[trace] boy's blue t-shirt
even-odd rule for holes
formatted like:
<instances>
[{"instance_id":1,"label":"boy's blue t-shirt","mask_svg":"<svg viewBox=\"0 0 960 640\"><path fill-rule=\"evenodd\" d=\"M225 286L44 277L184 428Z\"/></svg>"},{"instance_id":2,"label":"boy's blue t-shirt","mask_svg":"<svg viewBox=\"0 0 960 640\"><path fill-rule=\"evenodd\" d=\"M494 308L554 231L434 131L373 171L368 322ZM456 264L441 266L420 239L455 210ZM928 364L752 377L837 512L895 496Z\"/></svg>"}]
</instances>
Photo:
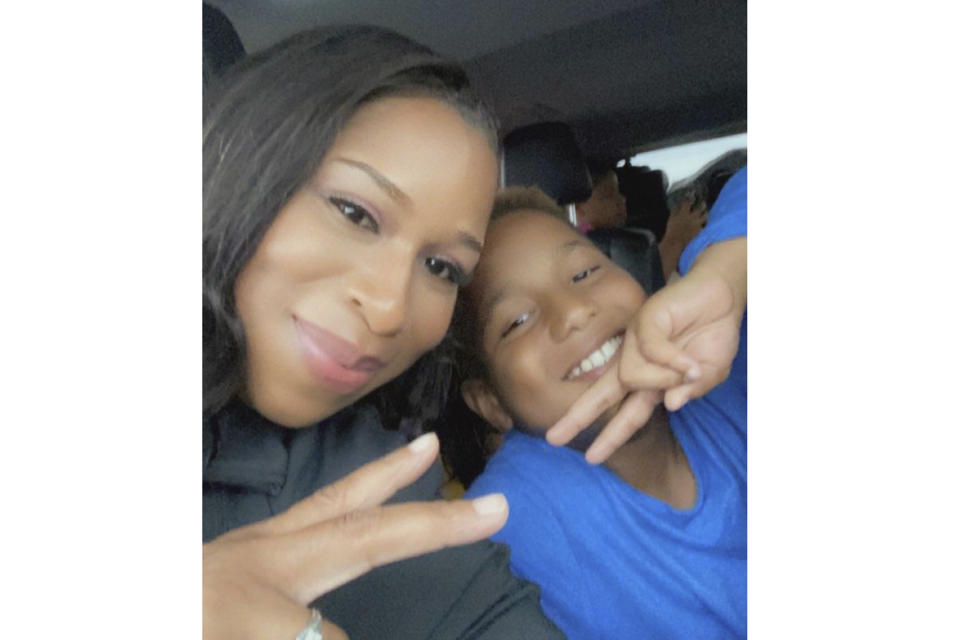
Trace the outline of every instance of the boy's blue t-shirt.
<instances>
[{"instance_id":1,"label":"boy's blue t-shirt","mask_svg":"<svg viewBox=\"0 0 960 640\"><path fill-rule=\"evenodd\" d=\"M697 481L698 499L692 510L678 510L631 487L605 467L588 465L581 452L551 445L540 439L513 430L466 494L470 497L498 491L505 494L511 507L508 522L492 539L511 546L511 568L520 576L541 585L543 611L571 638L695 638L699 639L745 637L747 629L747 444L746 421L747 389L747 320L743 318L739 348L728 379L705 396L670 414L670 424L689 461ZM707 226L681 256L680 271L686 274L698 254L710 244L746 234L746 168L730 179L710 213Z\"/></svg>"}]
</instances>

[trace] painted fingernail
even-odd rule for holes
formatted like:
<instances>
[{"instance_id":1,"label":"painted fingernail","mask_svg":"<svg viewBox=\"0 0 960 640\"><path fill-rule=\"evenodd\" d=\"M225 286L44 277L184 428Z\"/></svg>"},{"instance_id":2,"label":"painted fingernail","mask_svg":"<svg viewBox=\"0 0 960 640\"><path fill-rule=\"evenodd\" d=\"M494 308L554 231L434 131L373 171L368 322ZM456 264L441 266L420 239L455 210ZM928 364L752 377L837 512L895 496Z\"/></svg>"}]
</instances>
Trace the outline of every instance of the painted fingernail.
<instances>
[{"instance_id":1,"label":"painted fingernail","mask_svg":"<svg viewBox=\"0 0 960 640\"><path fill-rule=\"evenodd\" d=\"M477 514L486 516L500 513L506 510L507 506L506 497L502 494L492 494L473 500L472 504Z\"/></svg>"},{"instance_id":2,"label":"painted fingernail","mask_svg":"<svg viewBox=\"0 0 960 640\"><path fill-rule=\"evenodd\" d=\"M431 447L437 439L436 433L431 432L422 435L409 443L408 448L414 452L421 452Z\"/></svg>"}]
</instances>

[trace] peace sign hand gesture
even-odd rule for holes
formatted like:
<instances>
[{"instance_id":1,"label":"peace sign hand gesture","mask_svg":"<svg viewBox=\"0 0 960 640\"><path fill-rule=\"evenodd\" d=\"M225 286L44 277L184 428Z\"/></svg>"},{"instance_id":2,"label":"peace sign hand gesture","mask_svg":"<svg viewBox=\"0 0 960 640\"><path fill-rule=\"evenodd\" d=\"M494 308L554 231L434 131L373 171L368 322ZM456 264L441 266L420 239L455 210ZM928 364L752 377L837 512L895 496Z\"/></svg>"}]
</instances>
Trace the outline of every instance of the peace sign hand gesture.
<instances>
[{"instance_id":1,"label":"peace sign hand gesture","mask_svg":"<svg viewBox=\"0 0 960 640\"><path fill-rule=\"evenodd\" d=\"M275 517L231 531L203 545L204 639L211 640L223 638L293 640L311 617L307 605L320 596L378 566L443 548L473 542L496 533L506 521L507 505L503 495L495 494L469 501L406 503L380 507L391 495L423 474L439 453L436 434L427 434L311 495ZM346 638L344 631L324 618L322 631L325 640Z\"/></svg>"},{"instance_id":2,"label":"peace sign hand gesture","mask_svg":"<svg viewBox=\"0 0 960 640\"><path fill-rule=\"evenodd\" d=\"M616 413L586 452L586 459L595 465L602 462L647 422L657 403L662 399L669 410L678 410L691 399L702 396L726 379L739 345L739 330L746 304L746 255L747 241L744 237L718 243L705 250L687 276L673 281L646 301L628 326L617 367L612 367L591 386L547 433L547 440L556 446L565 444L609 409L619 405Z\"/></svg>"}]
</instances>

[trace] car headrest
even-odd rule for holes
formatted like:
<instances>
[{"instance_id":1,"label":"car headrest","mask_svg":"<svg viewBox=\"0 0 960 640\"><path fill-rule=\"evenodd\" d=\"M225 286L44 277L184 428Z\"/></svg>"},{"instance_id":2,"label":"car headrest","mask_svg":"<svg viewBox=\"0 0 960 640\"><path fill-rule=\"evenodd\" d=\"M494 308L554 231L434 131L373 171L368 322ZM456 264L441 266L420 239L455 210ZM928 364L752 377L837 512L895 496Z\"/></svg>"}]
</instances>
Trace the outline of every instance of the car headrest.
<instances>
[{"instance_id":1,"label":"car headrest","mask_svg":"<svg viewBox=\"0 0 960 640\"><path fill-rule=\"evenodd\" d=\"M625 270L639 282L649 296L665 285L663 269L657 244L652 233L644 229L612 228L594 228L586 234L600 250L616 264Z\"/></svg>"},{"instance_id":2,"label":"car headrest","mask_svg":"<svg viewBox=\"0 0 960 640\"><path fill-rule=\"evenodd\" d=\"M587 200L590 196L592 188L588 168L569 126L561 122L544 122L515 129L504 138L504 186L516 186L535 185L561 205L566 205Z\"/></svg>"},{"instance_id":3,"label":"car headrest","mask_svg":"<svg viewBox=\"0 0 960 640\"><path fill-rule=\"evenodd\" d=\"M616 168L621 192L625 196L628 216L626 226L631 227L640 227L652 231L658 241L662 238L665 231L669 210L668 206L665 174L659 170L651 170L646 167L627 166Z\"/></svg>"},{"instance_id":4,"label":"car headrest","mask_svg":"<svg viewBox=\"0 0 960 640\"><path fill-rule=\"evenodd\" d=\"M204 3L202 10L202 43L204 86L208 85L214 78L218 77L231 65L244 57L245 51L238 34L230 21L224 13L211 5Z\"/></svg>"}]
</instances>

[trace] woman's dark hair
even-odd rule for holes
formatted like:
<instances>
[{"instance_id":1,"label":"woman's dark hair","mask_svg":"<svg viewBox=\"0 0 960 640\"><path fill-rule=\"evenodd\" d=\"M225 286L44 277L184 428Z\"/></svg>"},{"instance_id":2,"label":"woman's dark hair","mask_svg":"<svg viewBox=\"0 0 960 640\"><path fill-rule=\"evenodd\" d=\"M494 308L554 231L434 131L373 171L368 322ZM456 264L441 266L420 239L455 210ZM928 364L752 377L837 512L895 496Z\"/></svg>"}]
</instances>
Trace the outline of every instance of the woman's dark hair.
<instances>
[{"instance_id":1,"label":"woman's dark hair","mask_svg":"<svg viewBox=\"0 0 960 640\"><path fill-rule=\"evenodd\" d=\"M315 172L339 132L362 104L387 96L436 97L457 109L466 121L485 131L494 150L498 143L495 119L473 91L461 67L434 54L429 49L393 32L370 26L324 27L298 34L231 67L220 81L206 91L203 116L203 415L205 420L225 406L243 387L246 352L243 328L235 308L234 283L280 210ZM450 362L442 347L425 355L406 373L371 395L385 424L414 435L439 414L448 386Z\"/></svg>"}]
</instances>

